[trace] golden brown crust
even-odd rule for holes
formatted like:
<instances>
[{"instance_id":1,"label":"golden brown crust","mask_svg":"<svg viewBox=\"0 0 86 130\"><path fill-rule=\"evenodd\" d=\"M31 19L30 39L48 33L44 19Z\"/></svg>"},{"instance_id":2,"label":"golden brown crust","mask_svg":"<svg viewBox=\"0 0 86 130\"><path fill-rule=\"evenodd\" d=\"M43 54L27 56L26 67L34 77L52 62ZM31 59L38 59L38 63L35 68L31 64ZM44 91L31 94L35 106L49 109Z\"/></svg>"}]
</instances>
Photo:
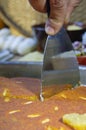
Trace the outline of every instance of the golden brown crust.
<instances>
[{"instance_id":1,"label":"golden brown crust","mask_svg":"<svg viewBox=\"0 0 86 130\"><path fill-rule=\"evenodd\" d=\"M9 78L0 77L0 130L10 130L8 129L14 130L18 129L19 130L29 130L27 129L34 130L61 130L61 128L65 128L62 130L72 130L69 126L65 125L62 121L62 116L65 114L70 113L74 113L76 112L82 114L82 113L86 113L86 87L81 87L71 90L67 90L46 100L43 102L42 102L38 99L38 95L40 91L40 81L39 79L27 78L15 78L7 79Z\"/></svg>"}]
</instances>

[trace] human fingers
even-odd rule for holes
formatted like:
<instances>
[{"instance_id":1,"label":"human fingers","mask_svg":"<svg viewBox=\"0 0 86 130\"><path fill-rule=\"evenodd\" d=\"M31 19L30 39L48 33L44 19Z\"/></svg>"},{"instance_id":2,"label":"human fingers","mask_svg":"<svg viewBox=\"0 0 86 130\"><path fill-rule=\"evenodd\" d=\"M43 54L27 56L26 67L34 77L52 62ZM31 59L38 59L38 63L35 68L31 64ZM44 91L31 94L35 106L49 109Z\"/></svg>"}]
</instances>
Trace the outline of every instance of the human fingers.
<instances>
[{"instance_id":1,"label":"human fingers","mask_svg":"<svg viewBox=\"0 0 86 130\"><path fill-rule=\"evenodd\" d=\"M45 26L45 30L47 34L52 35L56 34L61 28L63 26L66 15L67 7L67 1L69 0L50 0L50 15L47 21Z\"/></svg>"},{"instance_id":2,"label":"human fingers","mask_svg":"<svg viewBox=\"0 0 86 130\"><path fill-rule=\"evenodd\" d=\"M46 0L28 0L34 9L40 12L46 12Z\"/></svg>"},{"instance_id":3,"label":"human fingers","mask_svg":"<svg viewBox=\"0 0 86 130\"><path fill-rule=\"evenodd\" d=\"M81 1L82 0L71 0L68 2L68 6L67 13L65 20L65 23L68 23L70 19L70 17L75 7L76 8L78 6Z\"/></svg>"}]
</instances>

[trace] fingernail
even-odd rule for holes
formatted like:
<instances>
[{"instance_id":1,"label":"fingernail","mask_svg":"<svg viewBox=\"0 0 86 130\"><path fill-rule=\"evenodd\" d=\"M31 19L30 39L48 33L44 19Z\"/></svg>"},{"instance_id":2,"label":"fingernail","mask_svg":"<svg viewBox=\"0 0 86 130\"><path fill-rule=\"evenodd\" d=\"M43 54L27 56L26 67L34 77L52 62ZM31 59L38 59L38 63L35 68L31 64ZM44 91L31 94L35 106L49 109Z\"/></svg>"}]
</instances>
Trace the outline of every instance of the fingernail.
<instances>
[{"instance_id":1,"label":"fingernail","mask_svg":"<svg viewBox=\"0 0 86 130\"><path fill-rule=\"evenodd\" d=\"M45 28L46 33L50 35L54 35L54 29L51 27L49 26Z\"/></svg>"}]
</instances>

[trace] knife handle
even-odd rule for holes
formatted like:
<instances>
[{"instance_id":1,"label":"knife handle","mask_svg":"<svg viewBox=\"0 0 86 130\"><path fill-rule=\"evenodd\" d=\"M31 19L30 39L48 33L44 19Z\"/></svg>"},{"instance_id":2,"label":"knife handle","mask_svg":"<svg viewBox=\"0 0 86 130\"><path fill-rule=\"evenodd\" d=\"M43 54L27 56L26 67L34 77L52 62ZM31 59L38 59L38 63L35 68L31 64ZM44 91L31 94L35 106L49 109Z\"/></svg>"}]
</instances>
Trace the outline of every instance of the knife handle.
<instances>
[{"instance_id":1,"label":"knife handle","mask_svg":"<svg viewBox=\"0 0 86 130\"><path fill-rule=\"evenodd\" d=\"M50 12L50 0L47 0L46 3L47 13L49 18Z\"/></svg>"}]
</instances>

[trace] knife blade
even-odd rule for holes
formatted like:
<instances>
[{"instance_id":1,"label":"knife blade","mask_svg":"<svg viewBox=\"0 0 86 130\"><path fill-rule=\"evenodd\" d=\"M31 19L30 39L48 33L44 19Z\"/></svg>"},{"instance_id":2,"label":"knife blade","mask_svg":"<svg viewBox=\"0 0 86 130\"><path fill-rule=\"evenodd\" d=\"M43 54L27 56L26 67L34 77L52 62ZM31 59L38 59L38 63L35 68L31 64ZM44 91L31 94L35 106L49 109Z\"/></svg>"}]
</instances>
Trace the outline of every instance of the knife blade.
<instances>
[{"instance_id":1,"label":"knife blade","mask_svg":"<svg viewBox=\"0 0 86 130\"><path fill-rule=\"evenodd\" d=\"M52 36L48 36L46 42L44 52L43 64L42 68L41 77L41 85L40 98L42 102L45 98L48 98L56 94L65 89L68 89L74 87L78 84L80 80L79 67L77 59L73 48L72 43L65 29L62 27L61 29L56 35ZM49 2L49 0L48 1L48 11L50 11Z\"/></svg>"}]
</instances>

